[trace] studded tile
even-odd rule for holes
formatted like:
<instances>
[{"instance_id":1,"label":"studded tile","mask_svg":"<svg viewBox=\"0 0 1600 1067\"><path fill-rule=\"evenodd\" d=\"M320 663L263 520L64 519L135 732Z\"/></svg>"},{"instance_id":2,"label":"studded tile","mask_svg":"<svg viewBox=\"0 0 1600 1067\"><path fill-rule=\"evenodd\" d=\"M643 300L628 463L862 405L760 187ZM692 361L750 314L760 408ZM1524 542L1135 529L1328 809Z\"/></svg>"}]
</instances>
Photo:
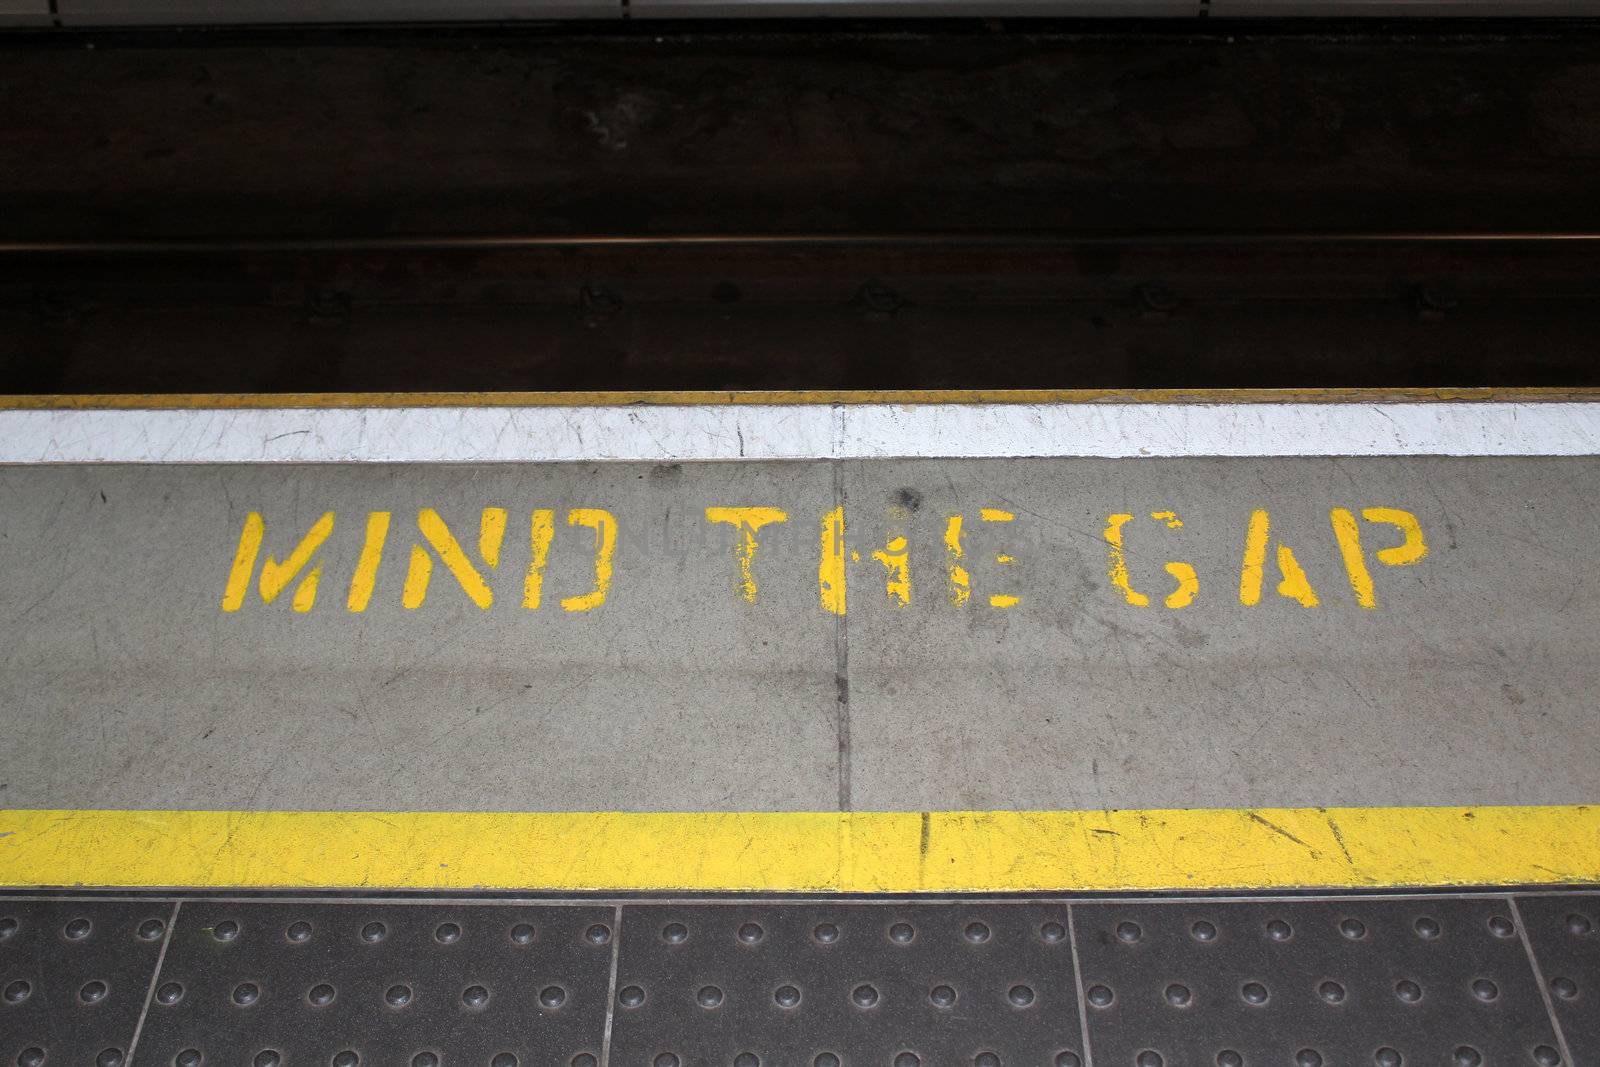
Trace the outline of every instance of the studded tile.
<instances>
[{"instance_id":1,"label":"studded tile","mask_svg":"<svg viewBox=\"0 0 1600 1067\"><path fill-rule=\"evenodd\" d=\"M131 903L27 902L0 900L0 1064L39 1067L45 1064L75 1064L116 1067L126 1063L136 1024L151 982L172 909L171 902Z\"/></svg>"},{"instance_id":2,"label":"studded tile","mask_svg":"<svg viewBox=\"0 0 1600 1067\"><path fill-rule=\"evenodd\" d=\"M1575 1063L1585 1065L1600 1063L1600 896L1566 895L1558 896L1518 897L1518 906L1549 994L1550 1000Z\"/></svg>"},{"instance_id":3,"label":"studded tile","mask_svg":"<svg viewBox=\"0 0 1600 1067\"><path fill-rule=\"evenodd\" d=\"M601 1051L612 953L613 909L603 907L338 904L239 904L196 902L182 906L137 1051L142 1065L258 1067L456 1067L469 1064L484 1067L594 1067Z\"/></svg>"},{"instance_id":4,"label":"studded tile","mask_svg":"<svg viewBox=\"0 0 1600 1067\"><path fill-rule=\"evenodd\" d=\"M787 905L658 906L625 908L610 1062L613 1067L931 1067L936 1064L981 1067L1080 1067L1082 1047L1065 907L1027 904L991 906L807 903Z\"/></svg>"},{"instance_id":5,"label":"studded tile","mask_svg":"<svg viewBox=\"0 0 1600 1067\"><path fill-rule=\"evenodd\" d=\"M1098 1067L1550 1067L1557 1043L1524 947L1509 926L1508 902L1441 897L1427 900L1140 905L1082 904L1074 908L1094 1061Z\"/></svg>"}]
</instances>

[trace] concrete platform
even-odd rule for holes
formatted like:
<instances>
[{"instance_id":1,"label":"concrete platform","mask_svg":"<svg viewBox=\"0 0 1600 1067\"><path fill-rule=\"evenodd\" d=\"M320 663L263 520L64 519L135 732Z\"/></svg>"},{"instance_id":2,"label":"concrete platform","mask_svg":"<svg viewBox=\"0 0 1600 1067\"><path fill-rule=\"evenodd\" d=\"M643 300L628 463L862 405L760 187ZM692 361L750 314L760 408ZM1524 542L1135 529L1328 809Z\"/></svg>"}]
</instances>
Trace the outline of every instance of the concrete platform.
<instances>
[{"instance_id":1,"label":"concrete platform","mask_svg":"<svg viewBox=\"0 0 1600 1067\"><path fill-rule=\"evenodd\" d=\"M1586 803L1600 794L1600 741L1587 695L1600 687L1600 600L1587 595L1600 464L1590 459L1351 459L898 461L845 463L407 467L36 467L5 470L2 701L13 712L0 774L9 807L526 811L913 810ZM1329 514L1374 508L1414 514L1427 555L1404 567L1380 562L1405 536L1392 522L1356 518L1374 607L1359 604ZM819 583L824 518L843 507L847 614L830 611ZM479 607L419 530L423 509L434 509L492 602ZM331 532L269 605L261 577L328 514ZM605 602L570 610L595 588L595 528L568 522L594 508L616 532ZM1253 513L1271 522L1258 603L1242 605L1239 582ZM373 512L391 516L365 607L348 606ZM738 559L751 525L707 520L707 508L764 507L746 586ZM253 513L266 531L233 605L224 605L242 532ZM547 523L540 607L524 606L535 513ZM1276 545L1288 545L1317 605L1280 596ZM489 569L477 549L484 508L505 509L499 568ZM1189 564L1199 585L1191 604L1171 609L1169 560ZM404 605L412 551L433 562L423 603ZM1107 517L1120 515L1128 592L1114 581ZM966 586L951 587L949 529L958 515ZM883 559L903 555L911 584L903 595ZM321 581L303 613L293 604L313 567Z\"/></svg>"},{"instance_id":2,"label":"concrete platform","mask_svg":"<svg viewBox=\"0 0 1600 1067\"><path fill-rule=\"evenodd\" d=\"M1590 884L1600 876L1600 746L1589 695L1600 685L1600 602L1587 594L1600 476L1593 406L1545 402L1220 406L812 407L406 411L8 411L0 485L0 692L9 734L0 752L0 882L27 885L922 891ZM601 427L605 455L667 455L672 461L549 462ZM426 457L546 455L545 461L382 463L401 448ZM815 458L706 462L706 458L809 447ZM287 463L255 454L286 436L299 456L342 462Z\"/></svg>"}]
</instances>

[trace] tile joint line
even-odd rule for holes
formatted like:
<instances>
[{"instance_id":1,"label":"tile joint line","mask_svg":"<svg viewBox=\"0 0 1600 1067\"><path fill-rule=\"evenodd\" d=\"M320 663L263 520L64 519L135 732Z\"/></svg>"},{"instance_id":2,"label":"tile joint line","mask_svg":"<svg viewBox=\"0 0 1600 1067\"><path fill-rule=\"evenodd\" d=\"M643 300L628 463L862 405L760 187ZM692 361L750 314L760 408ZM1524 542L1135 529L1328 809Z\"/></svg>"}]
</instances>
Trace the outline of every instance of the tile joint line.
<instances>
[{"instance_id":1,"label":"tile joint line","mask_svg":"<svg viewBox=\"0 0 1600 1067\"><path fill-rule=\"evenodd\" d=\"M609 1067L609 1060L615 1011L620 951L623 922L623 906L617 903L613 912L613 931L606 1011L600 1057L600 1067Z\"/></svg>"},{"instance_id":2,"label":"tile joint line","mask_svg":"<svg viewBox=\"0 0 1600 1067\"><path fill-rule=\"evenodd\" d=\"M1509 894L1504 898L1510 907L1519 938L1524 948L1555 1036L1563 1064L1574 1067L1575 1063L1573 1059L1540 965L1528 934L1527 928L1514 895Z\"/></svg>"},{"instance_id":3,"label":"tile joint line","mask_svg":"<svg viewBox=\"0 0 1600 1067\"><path fill-rule=\"evenodd\" d=\"M1069 903L1066 907L1068 923L1068 940L1071 953L1080 1024L1080 1032L1083 1049L1084 1067L1093 1067L1093 1060L1091 1042L1089 1031L1089 1011L1083 981L1079 956L1075 920L1075 906Z\"/></svg>"},{"instance_id":4,"label":"tile joint line","mask_svg":"<svg viewBox=\"0 0 1600 1067\"><path fill-rule=\"evenodd\" d=\"M166 929L146 993L129 1045L127 1060L127 1067L134 1067L138 1044L161 974L165 958L172 939L175 935L179 914L183 901L180 899L173 902Z\"/></svg>"}]
</instances>

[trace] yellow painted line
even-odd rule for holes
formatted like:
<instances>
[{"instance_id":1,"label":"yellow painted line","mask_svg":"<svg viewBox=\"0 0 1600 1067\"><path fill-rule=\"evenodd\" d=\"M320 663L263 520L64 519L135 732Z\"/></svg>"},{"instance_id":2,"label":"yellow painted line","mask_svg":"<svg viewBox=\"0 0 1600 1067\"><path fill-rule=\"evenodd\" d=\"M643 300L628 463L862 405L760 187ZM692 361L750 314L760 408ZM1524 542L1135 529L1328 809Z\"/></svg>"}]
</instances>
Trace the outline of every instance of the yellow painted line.
<instances>
[{"instance_id":1,"label":"yellow painted line","mask_svg":"<svg viewBox=\"0 0 1600 1067\"><path fill-rule=\"evenodd\" d=\"M861 390L493 392L413 392L35 395L0 396L0 410L169 410L402 408L406 407L695 406L839 404L1132 404L1379 403L1429 401L1480 402L1584 402L1600 400L1600 388L1352 388L1344 389L1173 389Z\"/></svg>"},{"instance_id":2,"label":"yellow painted line","mask_svg":"<svg viewBox=\"0 0 1600 1067\"><path fill-rule=\"evenodd\" d=\"M1549 807L1265 809L889 813L408 813L18 810L0 812L0 885L11 887L522 889L580 891L935 892L1234 890L1600 884L1600 806Z\"/></svg>"}]
</instances>

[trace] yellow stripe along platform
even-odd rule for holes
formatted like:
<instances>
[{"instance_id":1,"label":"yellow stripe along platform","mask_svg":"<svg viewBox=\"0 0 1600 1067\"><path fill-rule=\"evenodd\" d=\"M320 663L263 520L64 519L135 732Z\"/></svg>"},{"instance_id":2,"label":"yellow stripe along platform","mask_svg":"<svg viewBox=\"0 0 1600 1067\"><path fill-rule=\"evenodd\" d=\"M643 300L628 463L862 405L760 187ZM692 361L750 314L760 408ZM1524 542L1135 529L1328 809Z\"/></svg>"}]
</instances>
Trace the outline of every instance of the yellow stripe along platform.
<instances>
[{"instance_id":1,"label":"yellow stripe along platform","mask_svg":"<svg viewBox=\"0 0 1600 1067\"><path fill-rule=\"evenodd\" d=\"M15 810L0 812L0 883L9 888L102 887L591 891L950 893L1329 889L1600 884L1600 805L1525 807L1443 807L889 813L436 813Z\"/></svg>"}]
</instances>

